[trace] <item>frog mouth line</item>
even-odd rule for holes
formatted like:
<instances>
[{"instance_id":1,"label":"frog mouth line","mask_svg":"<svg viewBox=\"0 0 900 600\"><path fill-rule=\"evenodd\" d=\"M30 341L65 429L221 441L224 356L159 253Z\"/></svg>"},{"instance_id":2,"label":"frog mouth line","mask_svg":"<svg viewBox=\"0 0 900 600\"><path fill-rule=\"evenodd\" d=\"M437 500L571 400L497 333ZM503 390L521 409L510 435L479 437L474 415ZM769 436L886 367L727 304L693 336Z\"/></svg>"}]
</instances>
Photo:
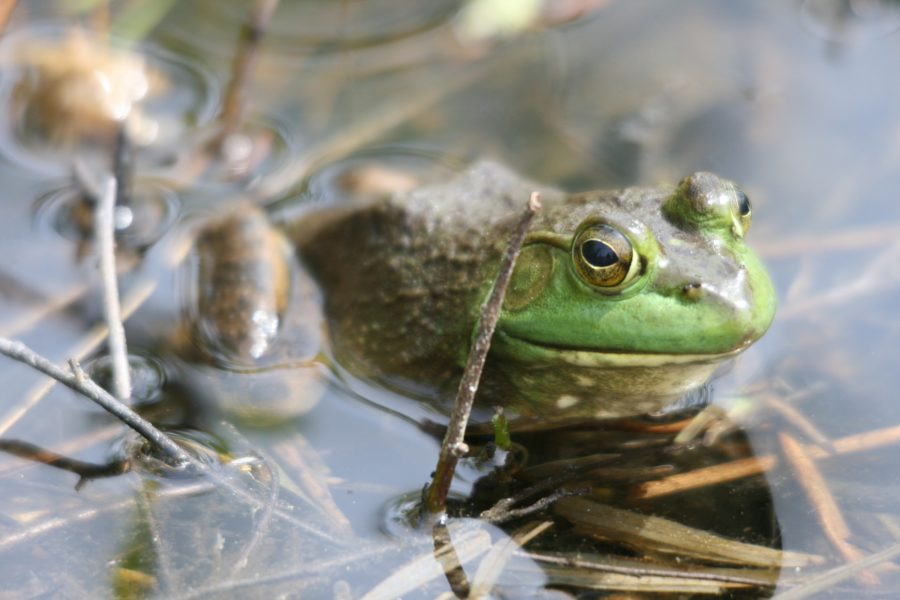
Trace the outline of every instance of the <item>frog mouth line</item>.
<instances>
[{"instance_id":1,"label":"frog mouth line","mask_svg":"<svg viewBox=\"0 0 900 600\"><path fill-rule=\"evenodd\" d=\"M583 367L658 367L674 365L684 365L717 363L738 355L751 344L752 340L744 343L730 350L714 353L655 353L631 351L604 351L581 348L567 348L520 338L501 332L495 332L495 339L499 344L516 350L512 353L535 358L548 363L560 363Z\"/></svg>"}]
</instances>

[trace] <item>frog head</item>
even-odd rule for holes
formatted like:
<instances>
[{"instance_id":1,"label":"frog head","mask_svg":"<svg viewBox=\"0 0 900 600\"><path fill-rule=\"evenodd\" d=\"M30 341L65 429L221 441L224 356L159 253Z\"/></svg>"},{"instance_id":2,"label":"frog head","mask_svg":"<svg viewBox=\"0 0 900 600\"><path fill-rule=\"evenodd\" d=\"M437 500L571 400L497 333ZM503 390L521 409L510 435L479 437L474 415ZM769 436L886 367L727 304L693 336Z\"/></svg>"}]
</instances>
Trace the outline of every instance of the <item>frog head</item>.
<instances>
[{"instance_id":1,"label":"frog head","mask_svg":"<svg viewBox=\"0 0 900 600\"><path fill-rule=\"evenodd\" d=\"M576 194L547 207L527 238L509 286L494 340L492 360L500 364L528 412L542 413L557 412L592 416L636 414L656 410L705 381L720 362L738 354L764 334L775 314L775 293L766 269L745 241L753 212L747 195L730 182L703 172L690 175L674 188L632 188L625 191Z\"/></svg>"}]
</instances>

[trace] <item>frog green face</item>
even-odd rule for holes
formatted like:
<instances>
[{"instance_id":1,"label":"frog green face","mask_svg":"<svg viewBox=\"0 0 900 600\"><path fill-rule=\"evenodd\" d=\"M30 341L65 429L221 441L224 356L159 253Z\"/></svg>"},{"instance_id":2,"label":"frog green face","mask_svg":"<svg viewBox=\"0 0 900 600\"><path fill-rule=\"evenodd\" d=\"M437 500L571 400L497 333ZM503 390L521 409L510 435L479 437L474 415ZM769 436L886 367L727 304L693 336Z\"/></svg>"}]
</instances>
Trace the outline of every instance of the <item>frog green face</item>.
<instances>
[{"instance_id":1,"label":"frog green face","mask_svg":"<svg viewBox=\"0 0 900 600\"><path fill-rule=\"evenodd\" d=\"M775 296L767 271L745 242L752 211L747 196L731 183L708 173L697 173L683 180L674 190L633 188L622 192L576 195L548 209L527 240L514 273L494 342L495 356L508 368L522 367L515 375L525 396L548 395L561 407L574 404L602 405L607 412L641 412L702 383L719 362L742 351L765 332L774 316ZM647 406L612 407L618 398L625 403L646 402Z\"/></svg>"}]
</instances>

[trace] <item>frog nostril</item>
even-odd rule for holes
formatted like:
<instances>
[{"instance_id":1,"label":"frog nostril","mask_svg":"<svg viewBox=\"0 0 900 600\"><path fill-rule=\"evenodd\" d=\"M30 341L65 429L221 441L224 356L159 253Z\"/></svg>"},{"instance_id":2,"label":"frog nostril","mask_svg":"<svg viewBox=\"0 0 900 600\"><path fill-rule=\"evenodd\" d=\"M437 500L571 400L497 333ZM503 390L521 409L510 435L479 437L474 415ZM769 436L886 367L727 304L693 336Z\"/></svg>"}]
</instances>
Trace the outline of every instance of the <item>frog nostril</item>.
<instances>
[{"instance_id":1,"label":"frog nostril","mask_svg":"<svg viewBox=\"0 0 900 600\"><path fill-rule=\"evenodd\" d=\"M685 298L692 301L699 301L704 295L704 290L702 284L698 282L692 282L694 283L685 284L682 288L682 292Z\"/></svg>"}]
</instances>

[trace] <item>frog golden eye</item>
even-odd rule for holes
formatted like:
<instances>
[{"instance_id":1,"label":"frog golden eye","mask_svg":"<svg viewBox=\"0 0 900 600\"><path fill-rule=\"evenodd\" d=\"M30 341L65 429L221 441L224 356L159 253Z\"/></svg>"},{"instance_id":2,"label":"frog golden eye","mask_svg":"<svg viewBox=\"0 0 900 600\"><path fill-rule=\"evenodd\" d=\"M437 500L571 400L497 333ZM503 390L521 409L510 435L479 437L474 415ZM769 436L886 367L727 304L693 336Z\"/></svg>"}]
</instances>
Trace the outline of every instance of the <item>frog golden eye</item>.
<instances>
[{"instance_id":1,"label":"frog golden eye","mask_svg":"<svg viewBox=\"0 0 900 600\"><path fill-rule=\"evenodd\" d=\"M751 222L752 212L752 207L748 196L742 191L738 190L736 193L737 199L738 211L740 218L742 228L744 233L748 230Z\"/></svg>"},{"instance_id":2,"label":"frog golden eye","mask_svg":"<svg viewBox=\"0 0 900 600\"><path fill-rule=\"evenodd\" d=\"M600 287L614 287L623 284L636 271L635 267L639 261L635 257L631 242L622 233L607 225L595 225L585 229L577 236L573 245L573 258L577 273L589 284Z\"/></svg>"}]
</instances>

